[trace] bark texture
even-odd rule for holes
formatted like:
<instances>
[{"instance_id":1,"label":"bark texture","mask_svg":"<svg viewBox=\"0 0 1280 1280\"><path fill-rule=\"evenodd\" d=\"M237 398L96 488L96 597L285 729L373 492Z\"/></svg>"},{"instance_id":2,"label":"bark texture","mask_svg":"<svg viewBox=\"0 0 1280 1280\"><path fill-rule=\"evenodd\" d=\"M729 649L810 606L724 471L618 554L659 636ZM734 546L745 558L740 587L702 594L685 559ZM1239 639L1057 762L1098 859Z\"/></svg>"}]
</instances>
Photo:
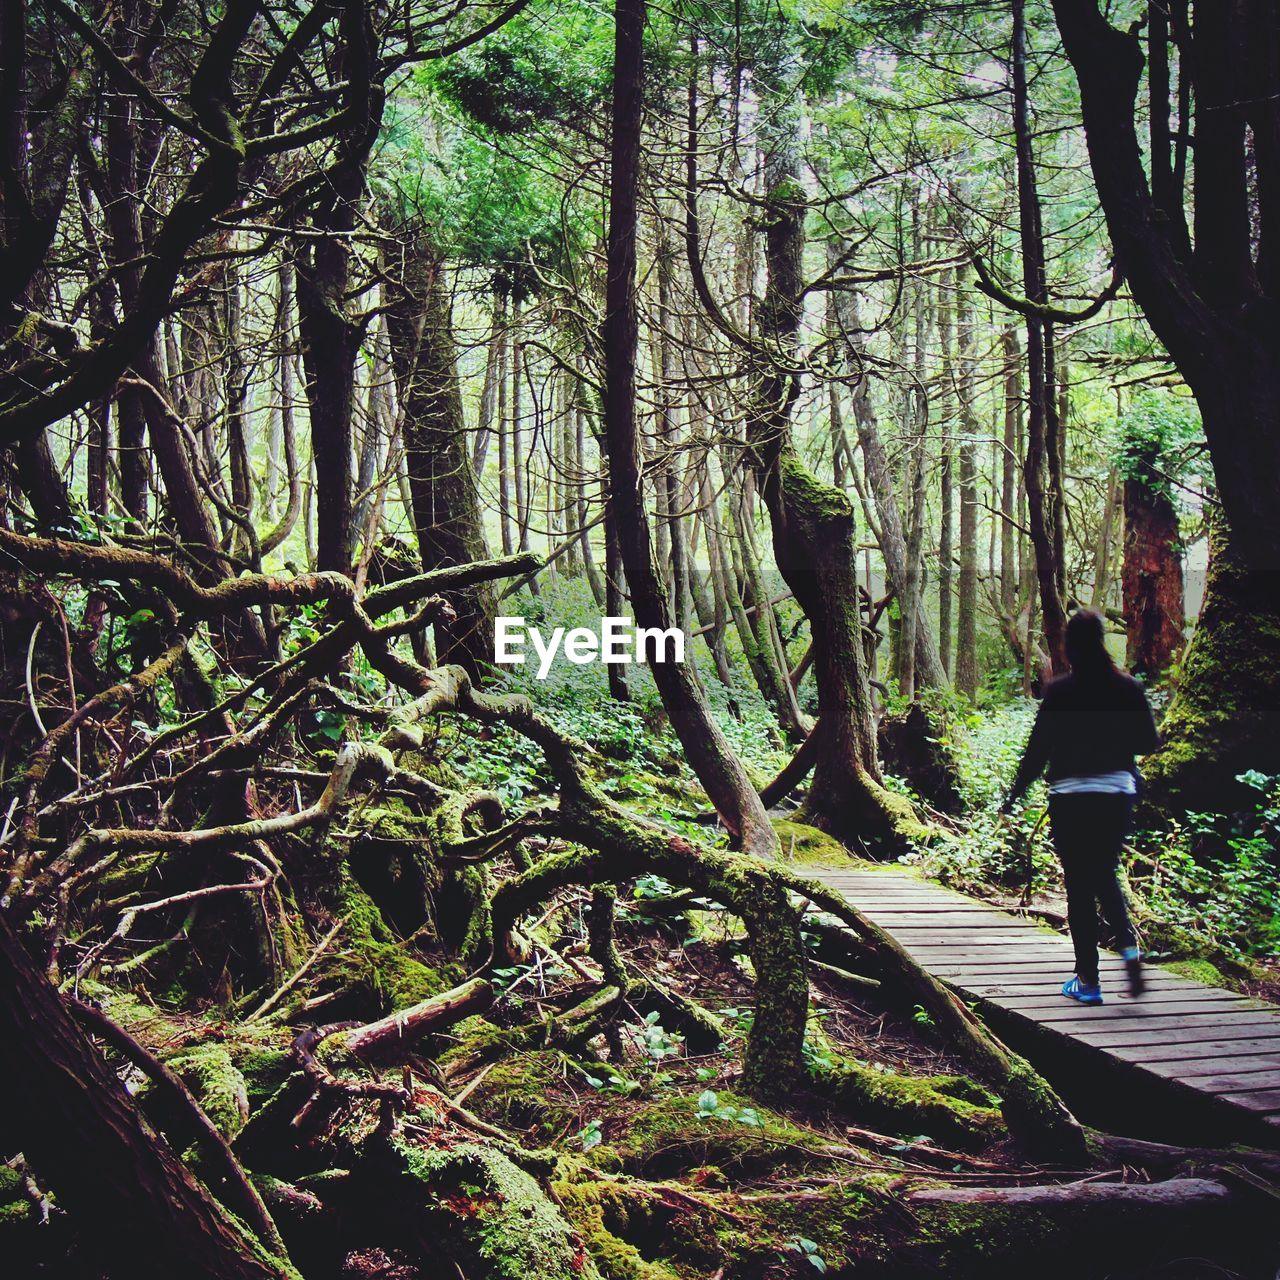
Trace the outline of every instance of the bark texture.
<instances>
[{"instance_id":1,"label":"bark texture","mask_svg":"<svg viewBox=\"0 0 1280 1280\"><path fill-rule=\"evenodd\" d=\"M476 477L467 440L450 313L442 260L430 250L425 227L413 221L403 232L405 247L399 264L398 297L386 314L403 418L403 438L416 534L425 571L487 559L489 554L483 528ZM450 598L457 619L436 624L438 660L464 665L473 676L493 660L495 598L489 587L475 587Z\"/></svg>"}]
</instances>

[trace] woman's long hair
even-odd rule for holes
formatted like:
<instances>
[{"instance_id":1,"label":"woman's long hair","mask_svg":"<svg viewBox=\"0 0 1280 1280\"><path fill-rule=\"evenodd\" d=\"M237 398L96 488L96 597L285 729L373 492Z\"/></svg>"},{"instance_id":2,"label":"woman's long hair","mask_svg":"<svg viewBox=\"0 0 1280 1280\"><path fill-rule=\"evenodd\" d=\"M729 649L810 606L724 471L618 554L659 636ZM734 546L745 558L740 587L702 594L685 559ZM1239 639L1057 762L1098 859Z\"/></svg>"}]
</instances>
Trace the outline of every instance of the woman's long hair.
<instances>
[{"instance_id":1,"label":"woman's long hair","mask_svg":"<svg viewBox=\"0 0 1280 1280\"><path fill-rule=\"evenodd\" d=\"M1073 613L1066 624L1065 639L1066 654L1073 673L1086 678L1094 678L1115 675L1118 670L1105 645L1104 632L1104 620L1100 614L1091 610L1083 609Z\"/></svg>"}]
</instances>

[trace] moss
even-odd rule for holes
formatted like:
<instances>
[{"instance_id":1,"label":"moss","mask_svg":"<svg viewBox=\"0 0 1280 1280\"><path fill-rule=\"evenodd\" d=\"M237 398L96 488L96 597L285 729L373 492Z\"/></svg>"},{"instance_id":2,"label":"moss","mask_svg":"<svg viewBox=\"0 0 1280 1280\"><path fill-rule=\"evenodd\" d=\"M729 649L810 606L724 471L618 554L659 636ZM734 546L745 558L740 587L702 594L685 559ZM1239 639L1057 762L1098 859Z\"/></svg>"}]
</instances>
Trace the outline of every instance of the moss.
<instances>
[{"instance_id":1,"label":"moss","mask_svg":"<svg viewBox=\"0 0 1280 1280\"><path fill-rule=\"evenodd\" d=\"M260 1042L248 1042L240 1041L228 1043L227 1047L235 1066L244 1078L251 1107L255 1106L271 1097L295 1072L296 1066L288 1044L290 1033L284 1033L279 1037L282 1042L278 1045Z\"/></svg>"},{"instance_id":2,"label":"moss","mask_svg":"<svg viewBox=\"0 0 1280 1280\"><path fill-rule=\"evenodd\" d=\"M537 1182L492 1146L465 1142L448 1148L418 1148L400 1137L391 1137L386 1148L399 1167L397 1190L410 1212L420 1217L423 1237L460 1261L467 1274L480 1274L491 1280L591 1280L600 1275L580 1241Z\"/></svg>"},{"instance_id":3,"label":"moss","mask_svg":"<svg viewBox=\"0 0 1280 1280\"><path fill-rule=\"evenodd\" d=\"M931 841L936 833L932 828L920 821L910 800L899 794L872 783L877 800L887 815L898 840L912 844L926 844Z\"/></svg>"},{"instance_id":4,"label":"moss","mask_svg":"<svg viewBox=\"0 0 1280 1280\"><path fill-rule=\"evenodd\" d=\"M152 1003L144 1001L132 992L118 990L97 982L82 980L79 984L80 998L94 1001L110 1019L145 1044L158 1045L180 1041L186 1033L185 1028L175 1019Z\"/></svg>"},{"instance_id":5,"label":"moss","mask_svg":"<svg viewBox=\"0 0 1280 1280\"><path fill-rule=\"evenodd\" d=\"M588 1252L605 1280L677 1280L677 1274L663 1260L646 1258L633 1239L641 1240L650 1247L664 1236L650 1211L652 1199L640 1204L636 1195L620 1185L606 1182L579 1182L563 1179L552 1184L552 1191L568 1219L585 1243Z\"/></svg>"},{"instance_id":6,"label":"moss","mask_svg":"<svg viewBox=\"0 0 1280 1280\"><path fill-rule=\"evenodd\" d=\"M564 1082L565 1056L556 1050L540 1050L515 1055L499 1063L488 1072L471 1096L470 1108L486 1119L501 1126L517 1128L529 1132L539 1141L546 1141L562 1131L577 1112L577 1106L559 1100L557 1096ZM580 1081L584 1073L579 1071Z\"/></svg>"},{"instance_id":7,"label":"moss","mask_svg":"<svg viewBox=\"0 0 1280 1280\"><path fill-rule=\"evenodd\" d=\"M1218 812L1250 807L1256 798L1235 777L1250 768L1270 774L1280 772L1280 737L1273 732L1273 709L1280 698L1280 605L1274 572L1249 571L1233 559L1221 519L1209 519L1211 559L1204 603L1179 676L1177 690L1161 725L1163 749L1143 762L1149 795L1156 804L1179 809Z\"/></svg>"},{"instance_id":8,"label":"moss","mask_svg":"<svg viewBox=\"0 0 1280 1280\"><path fill-rule=\"evenodd\" d=\"M1191 959L1178 960L1162 967L1186 979L1208 986L1230 988L1232 984L1216 965L1205 959Z\"/></svg>"},{"instance_id":9,"label":"moss","mask_svg":"<svg viewBox=\"0 0 1280 1280\"><path fill-rule=\"evenodd\" d=\"M6 1226L32 1221L37 1215L37 1210L27 1193L23 1175L16 1169L4 1164L0 1164L0 1231Z\"/></svg>"},{"instance_id":10,"label":"moss","mask_svg":"<svg viewBox=\"0 0 1280 1280\"><path fill-rule=\"evenodd\" d=\"M606 770L611 776L610 794L614 799L643 806L658 802L679 812L691 811L698 805L695 797L699 794L692 790L686 778L679 776L667 776L648 771L633 771L627 768L614 769L606 765ZM761 776L757 785L763 786L769 780L768 776ZM751 779L756 782L759 771Z\"/></svg>"},{"instance_id":11,"label":"moss","mask_svg":"<svg viewBox=\"0 0 1280 1280\"><path fill-rule=\"evenodd\" d=\"M346 986L364 987L374 995L380 1014L407 1007L455 986L465 975L462 966L455 963L434 969L407 952L406 944L396 938L376 904L348 873L344 872L339 884L337 913L345 918L343 933L344 944L335 948L319 969L321 974Z\"/></svg>"},{"instance_id":12,"label":"moss","mask_svg":"<svg viewBox=\"0 0 1280 1280\"><path fill-rule=\"evenodd\" d=\"M795 1125L778 1114L730 1090L716 1090L719 1115L700 1115L697 1099L687 1096L664 1098L648 1103L625 1119L605 1121L606 1146L591 1153L592 1161L601 1167L619 1167L648 1176L675 1176L693 1168L714 1167L725 1175L738 1176L784 1167L803 1167L821 1162L824 1143L818 1136ZM757 1123L747 1124L735 1117L746 1109Z\"/></svg>"},{"instance_id":13,"label":"moss","mask_svg":"<svg viewBox=\"0 0 1280 1280\"><path fill-rule=\"evenodd\" d=\"M899 1254L905 1262L936 1268L936 1274L976 1274L983 1268L998 1265L1003 1254L1012 1254L1023 1259L1034 1256L1038 1242L1041 1257L1047 1260L1063 1245L1076 1257L1076 1268L1084 1260L1079 1258L1080 1235L1096 1240L1093 1230L1065 1232L1047 1216L1025 1206L1010 1207L988 1204L954 1204L928 1203L911 1206L917 1225L910 1239L900 1243ZM1054 1263L1047 1266L1049 1275L1063 1274Z\"/></svg>"},{"instance_id":14,"label":"moss","mask_svg":"<svg viewBox=\"0 0 1280 1280\"><path fill-rule=\"evenodd\" d=\"M924 1134L938 1142L981 1148L1000 1135L1004 1128L993 1098L964 1076L911 1076L881 1071L846 1058L835 1065L812 1069L814 1086L864 1124L906 1136Z\"/></svg>"},{"instance_id":15,"label":"moss","mask_svg":"<svg viewBox=\"0 0 1280 1280\"><path fill-rule=\"evenodd\" d=\"M872 1178L842 1177L838 1185L815 1188L801 1200L789 1201L784 1198L769 1202L752 1232L752 1251L763 1261L776 1263L786 1258L797 1263L788 1270L794 1275L811 1273L811 1267L800 1265L795 1243L801 1238L813 1241L827 1272L845 1274L846 1270L856 1275L860 1264L888 1261L896 1250L890 1234L894 1217L902 1214L900 1206Z\"/></svg>"},{"instance_id":16,"label":"moss","mask_svg":"<svg viewBox=\"0 0 1280 1280\"><path fill-rule=\"evenodd\" d=\"M774 817L771 821L780 842L783 860L799 865L841 866L853 864L857 860L839 840L816 827L800 822Z\"/></svg>"},{"instance_id":17,"label":"moss","mask_svg":"<svg viewBox=\"0 0 1280 1280\"><path fill-rule=\"evenodd\" d=\"M213 1043L206 1043L170 1058L166 1064L194 1093L207 1117L228 1140L234 1139L248 1119L250 1108L245 1078L235 1066L225 1046Z\"/></svg>"}]
</instances>

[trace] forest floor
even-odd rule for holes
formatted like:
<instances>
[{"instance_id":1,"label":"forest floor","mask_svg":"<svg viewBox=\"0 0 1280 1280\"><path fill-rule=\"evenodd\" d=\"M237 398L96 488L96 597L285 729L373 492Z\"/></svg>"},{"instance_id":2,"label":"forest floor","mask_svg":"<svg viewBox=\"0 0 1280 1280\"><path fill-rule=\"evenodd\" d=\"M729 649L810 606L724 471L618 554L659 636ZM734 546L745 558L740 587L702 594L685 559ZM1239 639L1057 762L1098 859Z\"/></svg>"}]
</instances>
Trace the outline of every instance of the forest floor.
<instances>
[{"instance_id":1,"label":"forest floor","mask_svg":"<svg viewBox=\"0 0 1280 1280\"><path fill-rule=\"evenodd\" d=\"M302 789L331 796L344 757L385 769L398 733L392 784L351 775L340 813L317 829L268 829L280 893L271 909L198 914L205 879L174 880L148 841L185 839L147 825L84 903L63 948L62 988L118 1027L106 1056L148 1117L208 1185L226 1192L209 1161L232 1152L305 1280L570 1280L771 1280L822 1273L891 1279L1039 1274L1083 1280L1194 1280L1207 1275L1273 1280L1277 1242L1245 1227L1280 1170L1280 1157L1098 1145L1076 1162L1037 1157L1015 1140L1006 1091L998 1097L969 1043L936 1019L972 1015L911 986L903 968L876 971L868 947L816 909L799 917L809 969L802 1020L804 1070L782 1090L748 1082L763 989L740 911L673 875L628 873L614 861L535 893L515 914L519 937L504 934L491 915L504 892L584 853L572 832L521 830L519 843L485 844L498 827L449 828L437 815L481 786L517 814L566 795L553 750L538 752L502 717L435 715L414 747L382 711L353 733L321 706L256 767L259 813L306 813ZM750 874L699 817L700 795L645 690L620 707L577 687L551 687L540 700L550 723L586 754L600 822L639 814L662 844ZM968 756L959 750L964 815L937 816L930 844L898 856L988 899L1015 891L1029 849L1037 903L1054 919L1053 866L1031 812L1006 829L991 814L1009 759L992 760L974 716ZM19 1151L0 1170L0 1241L19 1276L98 1280L107 1275L75 1216L49 1195ZM1269 971L1244 953L1266 892L1233 907L1216 888L1195 905L1218 935L1210 947L1191 910L1168 920L1167 860L1135 877L1152 931L1224 980L1270 984ZM822 832L778 815L785 874L856 859ZM787 754L749 715L732 732L762 781ZM222 1138L187 1141L162 1071L175 1076ZM1008 757L1024 708L1014 707L990 734ZM128 907L158 897L164 910L134 930ZM603 918L593 878L603 873L618 886ZM350 1037L377 1034L388 1058L356 1050ZM483 846L484 871L448 856ZM614 941L613 958L601 953L601 917ZM1234 881L1251 889L1262 873L1244 867Z\"/></svg>"}]
</instances>

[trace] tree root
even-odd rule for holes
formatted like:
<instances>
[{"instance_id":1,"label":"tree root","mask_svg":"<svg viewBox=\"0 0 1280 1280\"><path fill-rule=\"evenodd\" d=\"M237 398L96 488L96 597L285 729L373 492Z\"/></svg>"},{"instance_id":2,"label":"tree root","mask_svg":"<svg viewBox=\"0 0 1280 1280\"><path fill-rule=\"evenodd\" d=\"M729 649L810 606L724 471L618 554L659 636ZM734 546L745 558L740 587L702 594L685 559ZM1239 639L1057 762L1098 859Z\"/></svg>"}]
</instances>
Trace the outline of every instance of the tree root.
<instances>
[{"instance_id":1,"label":"tree root","mask_svg":"<svg viewBox=\"0 0 1280 1280\"><path fill-rule=\"evenodd\" d=\"M961 1053L980 1079L1001 1096L1003 1112L1011 1133L1036 1157L1064 1161L1070 1168L1086 1164L1089 1155L1084 1131L1044 1079L1026 1061L1001 1044L954 994L922 967L893 937L862 915L844 897L821 884L789 872L779 872L784 880L821 910L835 917L852 930L868 961L876 966L884 978L930 1014L950 1045Z\"/></svg>"}]
</instances>

